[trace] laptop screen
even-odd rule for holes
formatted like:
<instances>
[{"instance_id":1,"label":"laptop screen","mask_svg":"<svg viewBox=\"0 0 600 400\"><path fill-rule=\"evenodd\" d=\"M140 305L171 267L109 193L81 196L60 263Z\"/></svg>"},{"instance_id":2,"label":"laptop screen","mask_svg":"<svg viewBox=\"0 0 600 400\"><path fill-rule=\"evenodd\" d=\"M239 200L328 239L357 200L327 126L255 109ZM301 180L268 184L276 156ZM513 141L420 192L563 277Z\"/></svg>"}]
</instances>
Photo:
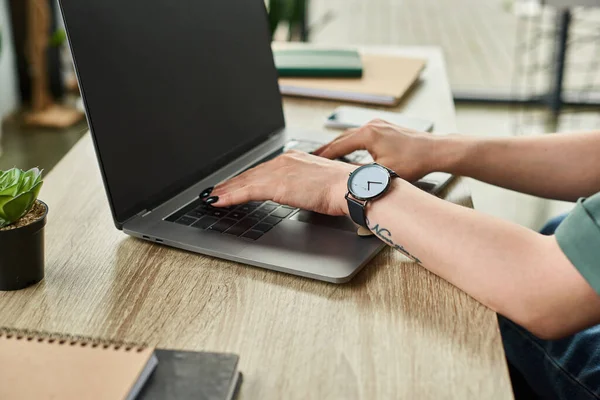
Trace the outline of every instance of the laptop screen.
<instances>
[{"instance_id":1,"label":"laptop screen","mask_svg":"<svg viewBox=\"0 0 600 400\"><path fill-rule=\"evenodd\" d=\"M121 223L141 211L155 207L250 149L284 126L284 120L276 72L270 46L270 37L264 0L60 0L64 18L92 133L115 221Z\"/></svg>"}]
</instances>

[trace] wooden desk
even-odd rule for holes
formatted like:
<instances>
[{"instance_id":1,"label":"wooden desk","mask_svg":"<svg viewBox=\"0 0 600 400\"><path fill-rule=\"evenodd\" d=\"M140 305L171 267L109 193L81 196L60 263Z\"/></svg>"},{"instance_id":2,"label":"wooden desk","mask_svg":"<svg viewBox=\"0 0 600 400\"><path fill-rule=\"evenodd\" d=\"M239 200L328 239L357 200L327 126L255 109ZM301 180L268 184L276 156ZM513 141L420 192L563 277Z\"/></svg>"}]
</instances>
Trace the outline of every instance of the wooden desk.
<instances>
[{"instance_id":1,"label":"wooden desk","mask_svg":"<svg viewBox=\"0 0 600 400\"><path fill-rule=\"evenodd\" d=\"M40 197L51 207L46 233L47 243L46 279L36 286L22 291L0 293L0 325L151 343L166 348L234 352L240 354L244 380L241 399L506 399L512 396L495 314L462 292L395 252L386 249L350 283L338 286L201 256L129 238L114 228L89 136L85 136L48 176ZM387 50L430 58L424 81L400 108L417 116L433 118L441 131L454 131L454 110L440 51L433 49ZM284 100L288 124L319 127L337 103L293 99ZM471 207L469 189L461 179L448 188L447 199Z\"/></svg>"}]
</instances>

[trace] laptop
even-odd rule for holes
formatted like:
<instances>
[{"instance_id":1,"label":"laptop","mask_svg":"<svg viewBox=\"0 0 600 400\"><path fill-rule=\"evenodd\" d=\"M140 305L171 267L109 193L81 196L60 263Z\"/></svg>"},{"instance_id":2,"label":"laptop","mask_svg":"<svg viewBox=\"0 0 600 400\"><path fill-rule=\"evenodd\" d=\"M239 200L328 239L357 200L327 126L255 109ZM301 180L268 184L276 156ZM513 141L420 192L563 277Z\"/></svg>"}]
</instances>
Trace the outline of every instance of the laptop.
<instances>
[{"instance_id":1,"label":"laptop","mask_svg":"<svg viewBox=\"0 0 600 400\"><path fill-rule=\"evenodd\" d=\"M59 0L89 125L114 222L117 228L133 237L201 254L300 276L336 283L347 282L385 246L375 237L358 237L356 225L348 218L326 216L270 202L253 202L223 209L203 205L198 196L204 189L234 176L291 148L310 151L321 144L313 140L323 135L302 129L294 131L286 127L272 51L267 14L263 0L215 0L193 1L151 0Z\"/></svg>"}]
</instances>

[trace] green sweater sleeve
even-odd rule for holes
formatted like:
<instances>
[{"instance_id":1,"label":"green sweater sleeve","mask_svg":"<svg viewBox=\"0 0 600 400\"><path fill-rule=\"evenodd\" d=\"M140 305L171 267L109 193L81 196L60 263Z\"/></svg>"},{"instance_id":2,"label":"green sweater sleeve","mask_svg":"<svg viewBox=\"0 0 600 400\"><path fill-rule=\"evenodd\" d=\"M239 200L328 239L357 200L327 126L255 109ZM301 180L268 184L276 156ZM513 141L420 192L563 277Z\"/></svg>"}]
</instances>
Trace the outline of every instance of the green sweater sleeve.
<instances>
[{"instance_id":1,"label":"green sweater sleeve","mask_svg":"<svg viewBox=\"0 0 600 400\"><path fill-rule=\"evenodd\" d=\"M586 199L580 199L573 210L559 226L555 233L556 240L564 253L574 266L589 283L599 295L600 293L600 193L598 193Z\"/></svg>"}]
</instances>

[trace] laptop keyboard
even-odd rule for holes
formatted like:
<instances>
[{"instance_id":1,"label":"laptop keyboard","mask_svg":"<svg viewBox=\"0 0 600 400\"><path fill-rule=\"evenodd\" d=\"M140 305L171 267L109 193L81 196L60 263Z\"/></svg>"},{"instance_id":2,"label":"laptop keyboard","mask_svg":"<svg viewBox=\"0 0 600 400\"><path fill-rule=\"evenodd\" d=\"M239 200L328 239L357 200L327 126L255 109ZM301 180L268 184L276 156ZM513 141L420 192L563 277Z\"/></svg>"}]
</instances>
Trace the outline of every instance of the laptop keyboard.
<instances>
[{"instance_id":1,"label":"laptop keyboard","mask_svg":"<svg viewBox=\"0 0 600 400\"><path fill-rule=\"evenodd\" d=\"M166 218L166 220L198 229L211 231L244 238L251 240L257 240L263 235L284 219L290 218L298 209L269 201L265 202L253 202L231 207L211 207L199 199Z\"/></svg>"},{"instance_id":2,"label":"laptop keyboard","mask_svg":"<svg viewBox=\"0 0 600 400\"><path fill-rule=\"evenodd\" d=\"M213 207L204 203L200 198L166 218L165 220L198 229L212 231L253 240L258 239L284 219L292 217L298 209L270 201L262 202L253 202L231 207ZM295 141L291 147L301 151L310 152L319 147L321 143L306 141ZM340 161L358 163L370 155L365 151L357 151L340 159ZM254 163L250 168L273 158L285 152L288 148L283 148Z\"/></svg>"}]
</instances>

